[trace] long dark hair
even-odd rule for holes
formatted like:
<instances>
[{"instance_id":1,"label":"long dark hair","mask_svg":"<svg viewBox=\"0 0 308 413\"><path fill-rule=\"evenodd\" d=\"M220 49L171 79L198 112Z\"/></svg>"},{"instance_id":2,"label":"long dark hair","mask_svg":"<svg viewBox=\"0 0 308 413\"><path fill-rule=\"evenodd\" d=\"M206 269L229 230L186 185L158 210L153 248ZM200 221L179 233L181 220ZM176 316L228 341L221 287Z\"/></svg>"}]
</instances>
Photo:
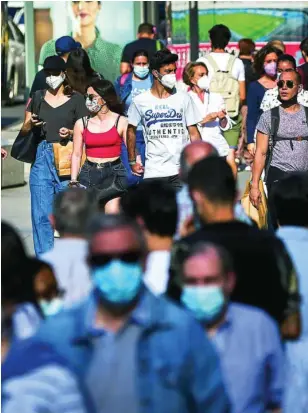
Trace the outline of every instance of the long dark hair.
<instances>
[{"instance_id":1,"label":"long dark hair","mask_svg":"<svg viewBox=\"0 0 308 413\"><path fill-rule=\"evenodd\" d=\"M70 52L66 65L66 73L68 81L73 90L78 92L85 95L89 83L93 77L98 76L91 66L90 60L87 53L84 49L80 48Z\"/></svg>"},{"instance_id":2,"label":"long dark hair","mask_svg":"<svg viewBox=\"0 0 308 413\"><path fill-rule=\"evenodd\" d=\"M97 94L101 96L106 103L110 111L123 115L124 113L124 107L123 103L119 101L116 91L113 84L110 81L101 79L97 79L93 81L92 81L90 85L87 87L92 87L97 93Z\"/></svg>"},{"instance_id":3,"label":"long dark hair","mask_svg":"<svg viewBox=\"0 0 308 413\"><path fill-rule=\"evenodd\" d=\"M282 51L273 46L269 45L266 45L257 52L255 56L253 65L253 69L257 75L262 76L263 76L265 72L264 69L264 63L265 59L268 54L274 53L277 55L277 59L281 54L282 56Z\"/></svg>"}]
</instances>

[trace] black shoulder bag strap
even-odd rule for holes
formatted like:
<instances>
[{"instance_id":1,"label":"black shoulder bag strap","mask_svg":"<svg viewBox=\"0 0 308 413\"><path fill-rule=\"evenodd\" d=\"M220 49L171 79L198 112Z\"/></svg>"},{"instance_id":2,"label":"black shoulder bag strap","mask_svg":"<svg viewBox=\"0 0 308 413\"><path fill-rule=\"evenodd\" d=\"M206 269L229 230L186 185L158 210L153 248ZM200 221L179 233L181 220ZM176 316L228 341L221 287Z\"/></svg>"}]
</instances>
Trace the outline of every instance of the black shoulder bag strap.
<instances>
[{"instance_id":1,"label":"black shoulder bag strap","mask_svg":"<svg viewBox=\"0 0 308 413\"><path fill-rule=\"evenodd\" d=\"M308 128L308 107L306 106L304 106L305 113L307 126Z\"/></svg>"},{"instance_id":2,"label":"black shoulder bag strap","mask_svg":"<svg viewBox=\"0 0 308 413\"><path fill-rule=\"evenodd\" d=\"M265 170L265 176L264 181L266 182L271 162L272 161L273 151L276 141L277 134L278 132L280 119L279 112L279 106L271 109L271 121L270 136L269 146L267 154Z\"/></svg>"},{"instance_id":3,"label":"black shoulder bag strap","mask_svg":"<svg viewBox=\"0 0 308 413\"><path fill-rule=\"evenodd\" d=\"M118 131L118 126L121 115L119 115L115 123L115 126Z\"/></svg>"}]
</instances>

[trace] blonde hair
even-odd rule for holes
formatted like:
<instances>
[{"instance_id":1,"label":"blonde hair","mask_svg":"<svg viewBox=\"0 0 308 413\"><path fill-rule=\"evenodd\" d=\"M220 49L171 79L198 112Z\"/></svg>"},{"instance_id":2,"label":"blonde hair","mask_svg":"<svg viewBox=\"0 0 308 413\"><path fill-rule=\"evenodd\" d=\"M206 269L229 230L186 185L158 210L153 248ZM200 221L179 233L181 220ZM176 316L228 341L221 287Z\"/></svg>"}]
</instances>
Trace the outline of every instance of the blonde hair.
<instances>
[{"instance_id":1,"label":"blonde hair","mask_svg":"<svg viewBox=\"0 0 308 413\"><path fill-rule=\"evenodd\" d=\"M283 42L279 40L273 40L269 42L268 41L267 45L270 46L274 47L280 50L284 53L285 53L285 46Z\"/></svg>"},{"instance_id":2,"label":"blonde hair","mask_svg":"<svg viewBox=\"0 0 308 413\"><path fill-rule=\"evenodd\" d=\"M191 82L191 80L195 73L195 68L199 66L201 66L205 68L208 73L208 69L206 65L202 62L189 62L185 67L184 69L182 78L184 83L189 86L192 87L193 85Z\"/></svg>"}]
</instances>

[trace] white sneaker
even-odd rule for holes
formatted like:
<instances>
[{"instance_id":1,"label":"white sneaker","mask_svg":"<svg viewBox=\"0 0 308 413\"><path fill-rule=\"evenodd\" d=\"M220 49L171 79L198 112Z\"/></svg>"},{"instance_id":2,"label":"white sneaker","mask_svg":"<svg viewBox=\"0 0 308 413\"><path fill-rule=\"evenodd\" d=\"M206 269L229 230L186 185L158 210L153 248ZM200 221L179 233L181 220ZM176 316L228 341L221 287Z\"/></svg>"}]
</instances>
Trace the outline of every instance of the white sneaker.
<instances>
[{"instance_id":1,"label":"white sneaker","mask_svg":"<svg viewBox=\"0 0 308 413\"><path fill-rule=\"evenodd\" d=\"M59 235L58 231L54 230L54 238L60 238L60 233Z\"/></svg>"},{"instance_id":2,"label":"white sneaker","mask_svg":"<svg viewBox=\"0 0 308 413\"><path fill-rule=\"evenodd\" d=\"M251 166L247 165L245 168L245 171L251 171L252 170Z\"/></svg>"}]
</instances>

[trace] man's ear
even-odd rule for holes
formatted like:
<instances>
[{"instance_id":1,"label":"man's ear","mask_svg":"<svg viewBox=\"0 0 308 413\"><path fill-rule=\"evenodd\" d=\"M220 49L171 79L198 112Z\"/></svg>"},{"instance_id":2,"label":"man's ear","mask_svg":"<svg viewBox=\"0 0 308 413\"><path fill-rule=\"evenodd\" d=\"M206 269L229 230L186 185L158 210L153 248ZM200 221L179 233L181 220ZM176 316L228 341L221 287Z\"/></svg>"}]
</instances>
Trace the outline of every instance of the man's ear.
<instances>
[{"instance_id":1,"label":"man's ear","mask_svg":"<svg viewBox=\"0 0 308 413\"><path fill-rule=\"evenodd\" d=\"M232 271L227 274L226 287L228 294L231 295L234 290L236 283L236 277L235 272Z\"/></svg>"},{"instance_id":2,"label":"man's ear","mask_svg":"<svg viewBox=\"0 0 308 413\"><path fill-rule=\"evenodd\" d=\"M157 79L159 76L159 74L157 70L152 70L152 75Z\"/></svg>"},{"instance_id":3,"label":"man's ear","mask_svg":"<svg viewBox=\"0 0 308 413\"><path fill-rule=\"evenodd\" d=\"M55 224L55 219L53 214L50 214L49 216L49 220L51 225L53 229L56 229Z\"/></svg>"},{"instance_id":4,"label":"man's ear","mask_svg":"<svg viewBox=\"0 0 308 413\"><path fill-rule=\"evenodd\" d=\"M191 197L194 202L199 203L202 201L202 195L200 191L196 190L192 190L191 193Z\"/></svg>"},{"instance_id":5,"label":"man's ear","mask_svg":"<svg viewBox=\"0 0 308 413\"><path fill-rule=\"evenodd\" d=\"M301 93L303 90L303 84L299 84L298 93Z\"/></svg>"}]
</instances>

